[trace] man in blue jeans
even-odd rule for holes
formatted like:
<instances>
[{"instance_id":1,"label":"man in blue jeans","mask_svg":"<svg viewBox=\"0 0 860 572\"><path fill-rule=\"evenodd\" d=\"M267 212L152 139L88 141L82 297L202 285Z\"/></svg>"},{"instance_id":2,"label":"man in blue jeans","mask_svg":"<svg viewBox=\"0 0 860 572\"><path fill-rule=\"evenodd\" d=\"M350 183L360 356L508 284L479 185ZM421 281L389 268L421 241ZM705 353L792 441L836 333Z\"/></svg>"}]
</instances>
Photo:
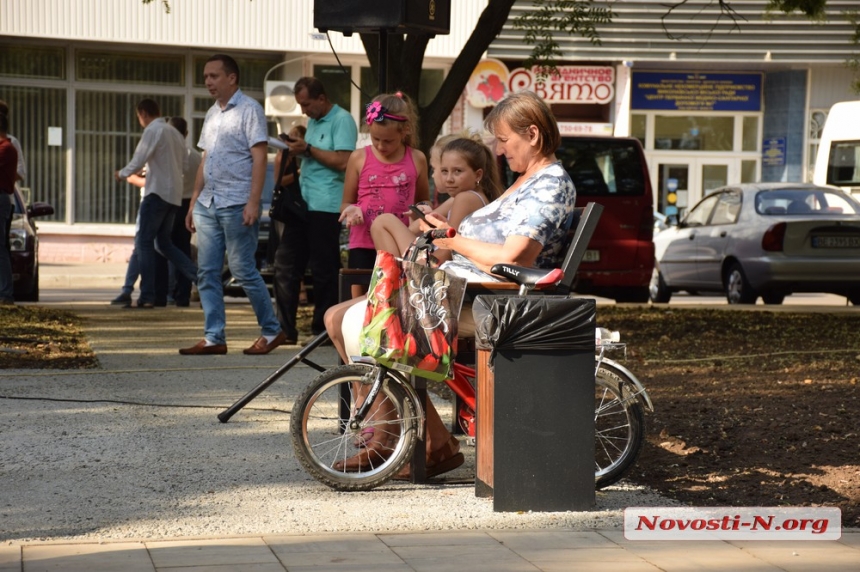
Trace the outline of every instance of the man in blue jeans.
<instances>
[{"instance_id":1,"label":"man in blue jeans","mask_svg":"<svg viewBox=\"0 0 860 572\"><path fill-rule=\"evenodd\" d=\"M161 116L158 104L153 99L142 99L136 109L138 119L144 130L131 161L122 169L114 173L117 181L125 180L146 168L145 192L139 209L139 225L135 237L135 250L140 267L140 295L136 305L129 303L128 308L153 308L156 302L156 258L159 253L175 264L177 268L191 280L196 280L197 270L193 262L172 243L171 236L174 219L182 200L183 185L182 172L188 160L184 140L177 130L168 124Z\"/></svg>"},{"instance_id":2,"label":"man in blue jeans","mask_svg":"<svg viewBox=\"0 0 860 572\"><path fill-rule=\"evenodd\" d=\"M186 221L189 230L197 233L198 258L198 290L204 313L204 338L194 346L178 350L181 355L227 354L225 330L226 320L221 275L225 251L230 271L241 284L255 312L262 335L243 353L252 355L266 354L285 342L285 338L275 314L268 290L256 267L254 254L257 248L261 198L266 169L268 140L265 116L261 105L238 89L239 69L233 57L218 54L209 58L204 67L204 83L216 102L207 112L198 146L204 151Z\"/></svg>"}]
</instances>

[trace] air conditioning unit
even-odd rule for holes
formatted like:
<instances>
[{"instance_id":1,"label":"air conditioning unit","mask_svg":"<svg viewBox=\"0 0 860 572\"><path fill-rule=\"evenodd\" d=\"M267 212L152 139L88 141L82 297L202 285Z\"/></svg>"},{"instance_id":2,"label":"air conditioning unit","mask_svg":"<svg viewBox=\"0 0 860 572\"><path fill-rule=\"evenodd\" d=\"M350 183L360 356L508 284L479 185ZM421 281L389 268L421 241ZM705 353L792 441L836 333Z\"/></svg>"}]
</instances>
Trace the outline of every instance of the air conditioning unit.
<instances>
[{"instance_id":1,"label":"air conditioning unit","mask_svg":"<svg viewBox=\"0 0 860 572\"><path fill-rule=\"evenodd\" d=\"M296 101L294 89L295 82L281 81L265 81L265 112L267 116L278 117L297 115L301 115L301 111Z\"/></svg>"}]
</instances>

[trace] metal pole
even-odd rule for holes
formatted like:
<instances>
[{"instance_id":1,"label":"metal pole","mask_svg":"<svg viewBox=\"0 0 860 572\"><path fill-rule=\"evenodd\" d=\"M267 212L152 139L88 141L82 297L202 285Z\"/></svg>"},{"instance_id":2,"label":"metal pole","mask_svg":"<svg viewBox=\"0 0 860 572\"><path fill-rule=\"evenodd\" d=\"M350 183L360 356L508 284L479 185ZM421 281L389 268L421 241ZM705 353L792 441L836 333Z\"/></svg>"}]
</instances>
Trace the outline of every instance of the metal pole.
<instances>
[{"instance_id":1,"label":"metal pole","mask_svg":"<svg viewBox=\"0 0 860 572\"><path fill-rule=\"evenodd\" d=\"M388 38L389 30L385 29L380 29L379 36L379 56L378 65L379 93L388 93L388 54L389 50L388 45Z\"/></svg>"}]
</instances>

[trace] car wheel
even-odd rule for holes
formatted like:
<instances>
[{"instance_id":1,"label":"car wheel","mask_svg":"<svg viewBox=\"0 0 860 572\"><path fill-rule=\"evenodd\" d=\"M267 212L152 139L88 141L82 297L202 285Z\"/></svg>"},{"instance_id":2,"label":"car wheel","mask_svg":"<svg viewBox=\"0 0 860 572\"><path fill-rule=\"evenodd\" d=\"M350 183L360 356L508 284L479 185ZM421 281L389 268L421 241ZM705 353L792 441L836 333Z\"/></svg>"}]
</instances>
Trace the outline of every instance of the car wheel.
<instances>
[{"instance_id":1,"label":"car wheel","mask_svg":"<svg viewBox=\"0 0 860 572\"><path fill-rule=\"evenodd\" d=\"M614 296L617 303L646 303L649 299L649 287L642 287L640 288L625 288L621 290Z\"/></svg>"},{"instance_id":2,"label":"car wheel","mask_svg":"<svg viewBox=\"0 0 860 572\"><path fill-rule=\"evenodd\" d=\"M39 274L37 269L32 282L29 290L19 295L14 296L18 301L25 302L38 302L40 293L39 286Z\"/></svg>"},{"instance_id":3,"label":"car wheel","mask_svg":"<svg viewBox=\"0 0 860 572\"><path fill-rule=\"evenodd\" d=\"M652 272L652 276L649 288L649 296L652 303L667 303L671 300L672 293L666 285L661 272L655 267Z\"/></svg>"},{"instance_id":4,"label":"car wheel","mask_svg":"<svg viewBox=\"0 0 860 572\"><path fill-rule=\"evenodd\" d=\"M774 292L766 292L762 294L762 299L765 304L775 305L779 305L783 303L786 294L782 293Z\"/></svg>"},{"instance_id":5,"label":"car wheel","mask_svg":"<svg viewBox=\"0 0 860 572\"><path fill-rule=\"evenodd\" d=\"M758 295L749 283L740 264L736 262L730 265L726 273L725 286L725 292L729 304L754 304Z\"/></svg>"}]
</instances>

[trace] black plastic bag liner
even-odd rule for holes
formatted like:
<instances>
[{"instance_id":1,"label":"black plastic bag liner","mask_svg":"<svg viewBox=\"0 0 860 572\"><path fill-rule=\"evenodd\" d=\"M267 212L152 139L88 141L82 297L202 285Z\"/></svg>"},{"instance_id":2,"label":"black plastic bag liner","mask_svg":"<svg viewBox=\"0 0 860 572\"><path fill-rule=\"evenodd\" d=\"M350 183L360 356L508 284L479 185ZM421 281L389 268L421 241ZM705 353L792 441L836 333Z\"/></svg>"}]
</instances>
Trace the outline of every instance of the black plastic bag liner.
<instances>
[{"instance_id":1,"label":"black plastic bag liner","mask_svg":"<svg viewBox=\"0 0 860 572\"><path fill-rule=\"evenodd\" d=\"M521 350L569 350L594 351L595 343L596 308L594 300L559 296L497 296L479 295L474 300L472 309L476 330L476 345L477 349L492 350L490 358L491 364L497 351L510 349Z\"/></svg>"}]
</instances>

